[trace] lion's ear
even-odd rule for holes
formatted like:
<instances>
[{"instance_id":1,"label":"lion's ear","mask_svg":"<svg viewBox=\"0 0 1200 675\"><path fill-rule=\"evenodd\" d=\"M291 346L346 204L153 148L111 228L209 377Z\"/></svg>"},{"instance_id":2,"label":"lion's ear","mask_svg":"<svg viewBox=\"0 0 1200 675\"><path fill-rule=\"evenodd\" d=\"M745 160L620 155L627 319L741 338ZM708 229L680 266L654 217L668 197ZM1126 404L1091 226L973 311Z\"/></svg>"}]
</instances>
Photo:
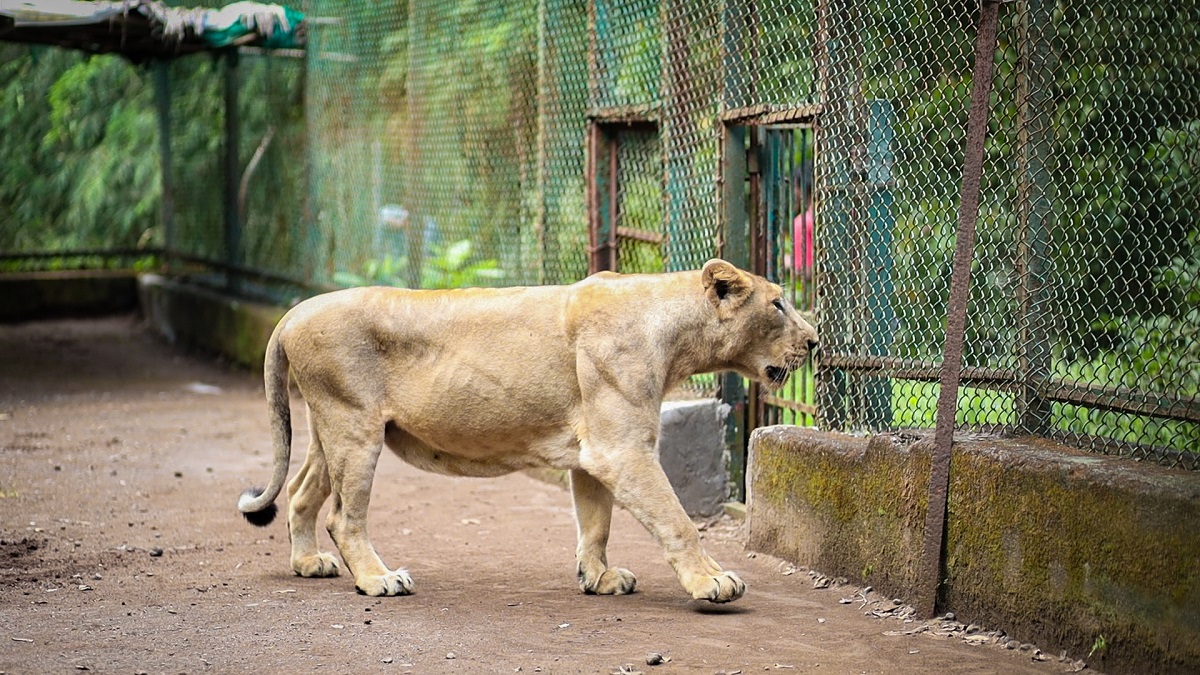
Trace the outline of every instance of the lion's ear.
<instances>
[{"instance_id":1,"label":"lion's ear","mask_svg":"<svg viewBox=\"0 0 1200 675\"><path fill-rule=\"evenodd\" d=\"M702 269L702 279L706 295L715 306L725 302L732 304L740 304L749 293L751 288L751 281L747 274L726 261L718 259L714 259L707 262Z\"/></svg>"}]
</instances>

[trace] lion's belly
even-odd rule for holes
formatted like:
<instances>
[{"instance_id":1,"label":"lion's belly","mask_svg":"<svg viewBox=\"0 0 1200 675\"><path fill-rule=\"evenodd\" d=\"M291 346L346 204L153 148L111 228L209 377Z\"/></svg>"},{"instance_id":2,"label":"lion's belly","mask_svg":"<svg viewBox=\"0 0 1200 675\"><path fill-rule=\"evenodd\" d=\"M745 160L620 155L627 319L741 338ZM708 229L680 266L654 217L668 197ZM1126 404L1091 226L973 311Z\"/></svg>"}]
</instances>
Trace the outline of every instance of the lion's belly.
<instances>
[{"instance_id":1,"label":"lion's belly","mask_svg":"<svg viewBox=\"0 0 1200 675\"><path fill-rule=\"evenodd\" d=\"M439 431L411 432L390 422L385 436L388 447L407 463L424 470L442 474L479 477L496 476L525 469L546 467L562 469L578 468L579 445L574 433L567 429L551 430L529 430L522 436L466 436L452 429Z\"/></svg>"},{"instance_id":2,"label":"lion's belly","mask_svg":"<svg viewBox=\"0 0 1200 675\"><path fill-rule=\"evenodd\" d=\"M545 345L518 340L503 344L465 341L454 350L443 350L432 356L394 367L389 377L383 412L390 425L402 430L439 456L450 455L468 461L505 466L512 470L577 462L578 444L573 425L580 406L573 356Z\"/></svg>"}]
</instances>

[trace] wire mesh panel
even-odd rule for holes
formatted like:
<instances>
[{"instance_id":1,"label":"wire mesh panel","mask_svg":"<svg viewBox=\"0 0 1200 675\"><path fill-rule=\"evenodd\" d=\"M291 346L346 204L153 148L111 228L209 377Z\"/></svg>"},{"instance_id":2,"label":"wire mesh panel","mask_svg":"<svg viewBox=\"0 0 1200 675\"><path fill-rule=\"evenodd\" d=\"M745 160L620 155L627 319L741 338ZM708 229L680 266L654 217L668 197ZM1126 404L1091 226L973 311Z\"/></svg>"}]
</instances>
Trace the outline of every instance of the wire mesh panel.
<instances>
[{"instance_id":1,"label":"wire mesh panel","mask_svg":"<svg viewBox=\"0 0 1200 675\"><path fill-rule=\"evenodd\" d=\"M648 114L659 106L660 98L662 38L659 1L655 0L593 0L591 4L592 14L592 46L589 53L590 103L594 110L609 109L638 110Z\"/></svg>"},{"instance_id":2,"label":"wire mesh panel","mask_svg":"<svg viewBox=\"0 0 1200 675\"><path fill-rule=\"evenodd\" d=\"M1019 172L1009 184L1016 235L1021 342L1019 368L1024 381L1022 429L1061 437L1091 449L1154 457L1169 463L1200 467L1200 342L1200 230L1195 223L1200 201L1194 175L1200 153L1200 9L1194 3L1150 2L1132 6L1109 0L1084 7L1030 0L1009 16L1003 58L1011 71L1001 84L1005 102L1000 124L1014 127L1012 154Z\"/></svg>"},{"instance_id":3,"label":"wire mesh panel","mask_svg":"<svg viewBox=\"0 0 1200 675\"><path fill-rule=\"evenodd\" d=\"M1194 37L1200 25L1195 7L1173 3L1095 3L1078 7L1031 0L1004 6L984 179L957 422L968 427L1020 430L1059 437L1092 449L1134 454L1194 467L1200 446L1197 403L1200 362L1194 346L1197 289L1194 215L1200 207L1192 182L1200 102ZM826 423L841 429L876 429L933 425L955 223L977 3L855 3L830 1L817 19L828 29L825 46L826 97L818 142L818 228L823 354L820 396Z\"/></svg>"},{"instance_id":4,"label":"wire mesh panel","mask_svg":"<svg viewBox=\"0 0 1200 675\"><path fill-rule=\"evenodd\" d=\"M569 283L583 278L588 272L588 228L585 204L585 136L587 132L589 23L587 3L580 0L543 0L539 19L538 152L538 186L540 201L540 214L536 219L541 256L537 281L541 283Z\"/></svg>"},{"instance_id":5,"label":"wire mesh panel","mask_svg":"<svg viewBox=\"0 0 1200 675\"><path fill-rule=\"evenodd\" d=\"M662 168L662 149L657 129L652 127L621 129L615 132L614 144L616 151L616 173L614 181L616 190L616 227L615 231L617 260L616 271L624 273L656 273L664 271L664 248Z\"/></svg>"},{"instance_id":6,"label":"wire mesh panel","mask_svg":"<svg viewBox=\"0 0 1200 675\"><path fill-rule=\"evenodd\" d=\"M727 111L740 111L744 114L765 109L786 109L816 103L818 90L816 55L820 47L814 1L768 0L764 2L749 3L731 2L725 4L722 26L724 49L724 105Z\"/></svg>"},{"instance_id":7,"label":"wire mesh panel","mask_svg":"<svg viewBox=\"0 0 1200 675\"><path fill-rule=\"evenodd\" d=\"M598 0L589 4L591 35L588 57L590 129L588 167L589 222L593 270L607 269L625 272L662 272L665 267L666 250L663 223L662 147L660 134L661 56L662 38L659 2L652 0Z\"/></svg>"},{"instance_id":8,"label":"wire mesh panel","mask_svg":"<svg viewBox=\"0 0 1200 675\"><path fill-rule=\"evenodd\" d=\"M382 6L363 2L318 4L314 11L338 20L317 30L310 80L315 95L310 117L326 166L318 170L317 184L323 192L319 207L322 232L340 242L332 266L341 282L367 281L427 287L532 283L582 276L578 263L547 261L546 252L585 260L586 251L574 251L585 232L578 209L582 204L581 155L584 52L578 45L586 15L583 7L562 3L444 3L415 1ZM547 175L548 167L570 171L576 193ZM567 147L568 124L576 129L574 147ZM349 56L335 61L321 56L323 51ZM558 226L548 233L547 220ZM568 231L574 218L574 240ZM546 24L563 31L546 31Z\"/></svg>"},{"instance_id":9,"label":"wire mesh panel","mask_svg":"<svg viewBox=\"0 0 1200 675\"><path fill-rule=\"evenodd\" d=\"M665 62L663 76L662 128L665 180L664 226L667 238L667 270L699 269L708 259L718 256L720 226L718 192L714 179L720 173L721 129L719 124L721 79L721 11L717 3L698 3L669 0L664 3Z\"/></svg>"},{"instance_id":10,"label":"wire mesh panel","mask_svg":"<svg viewBox=\"0 0 1200 675\"><path fill-rule=\"evenodd\" d=\"M240 230L239 252L241 265L280 277L306 281L314 275L306 259L312 240L306 227L308 155L305 151L303 64L302 59L269 55L244 54L239 57L239 168L236 201Z\"/></svg>"},{"instance_id":11,"label":"wire mesh panel","mask_svg":"<svg viewBox=\"0 0 1200 675\"><path fill-rule=\"evenodd\" d=\"M913 424L913 413L936 406L936 390L922 381L896 381L886 373L892 359L927 365L926 379L936 379L935 361L940 353L955 218L957 169L961 164L967 97L953 93L969 91L971 42L968 6L960 7L963 16L950 20L941 12L922 13L905 22L912 7L829 2L820 18L827 31L821 48L828 95L820 122L817 166L819 265L821 278L822 409L828 424L836 428L882 429ZM926 105L931 96L943 103L941 108ZM902 404L893 406L893 389ZM894 294L909 301L893 303Z\"/></svg>"},{"instance_id":12,"label":"wire mesh panel","mask_svg":"<svg viewBox=\"0 0 1200 675\"><path fill-rule=\"evenodd\" d=\"M407 89L407 122L400 132L407 144L405 186L413 215L424 221L435 269L439 264L436 258L458 242L470 242L475 265L494 260L496 277L512 284L527 281L525 260L534 248L531 206L536 201L537 9L536 2L463 5L429 2L412 4ZM476 275L482 283L494 275Z\"/></svg>"},{"instance_id":13,"label":"wire mesh panel","mask_svg":"<svg viewBox=\"0 0 1200 675\"><path fill-rule=\"evenodd\" d=\"M407 264L409 231L421 232L420 218L413 218L396 193L401 189L392 176L395 159L403 155L397 139L387 131L390 123L402 128L406 120L392 116L404 114L403 95L407 72L408 16L407 3L384 4L312 2L311 13L328 21L312 26L309 33L306 114L310 132L311 182L314 202L309 222L316 250L311 252L319 279L337 284L387 283L419 285L420 279Z\"/></svg>"},{"instance_id":14,"label":"wire mesh panel","mask_svg":"<svg viewBox=\"0 0 1200 675\"><path fill-rule=\"evenodd\" d=\"M225 63L217 58L173 60L169 65L166 85L169 101L171 162L169 169L174 202L173 231L167 244L171 251L190 257L217 260L225 260L224 223L225 188L223 131L225 116L223 87Z\"/></svg>"}]
</instances>

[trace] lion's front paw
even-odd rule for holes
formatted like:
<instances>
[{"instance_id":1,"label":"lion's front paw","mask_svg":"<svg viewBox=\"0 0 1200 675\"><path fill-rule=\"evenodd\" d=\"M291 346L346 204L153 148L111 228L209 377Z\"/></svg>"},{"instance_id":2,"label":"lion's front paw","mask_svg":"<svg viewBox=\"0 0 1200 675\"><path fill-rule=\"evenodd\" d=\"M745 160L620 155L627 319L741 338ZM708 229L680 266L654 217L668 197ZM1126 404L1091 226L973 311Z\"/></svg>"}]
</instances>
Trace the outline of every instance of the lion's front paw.
<instances>
[{"instance_id":1,"label":"lion's front paw","mask_svg":"<svg viewBox=\"0 0 1200 675\"><path fill-rule=\"evenodd\" d=\"M590 594L607 595L620 595L632 593L636 586L636 577L632 572L623 568L613 567L605 570L598 579L590 580L580 576L580 586L583 591Z\"/></svg>"},{"instance_id":2,"label":"lion's front paw","mask_svg":"<svg viewBox=\"0 0 1200 675\"><path fill-rule=\"evenodd\" d=\"M405 569L399 569L380 576L373 576L356 579L356 588L359 593L371 596L385 596L408 595L414 592L413 580Z\"/></svg>"},{"instance_id":3,"label":"lion's front paw","mask_svg":"<svg viewBox=\"0 0 1200 675\"><path fill-rule=\"evenodd\" d=\"M305 556L292 561L292 565L296 574L303 577L334 577L339 575L340 571L339 565L336 559L332 554L322 552L314 555Z\"/></svg>"},{"instance_id":4,"label":"lion's front paw","mask_svg":"<svg viewBox=\"0 0 1200 675\"><path fill-rule=\"evenodd\" d=\"M736 573L728 571L724 571L715 576L706 577L692 593L693 598L707 600L716 603L723 603L730 602L739 598L744 594L746 587L744 583Z\"/></svg>"}]
</instances>

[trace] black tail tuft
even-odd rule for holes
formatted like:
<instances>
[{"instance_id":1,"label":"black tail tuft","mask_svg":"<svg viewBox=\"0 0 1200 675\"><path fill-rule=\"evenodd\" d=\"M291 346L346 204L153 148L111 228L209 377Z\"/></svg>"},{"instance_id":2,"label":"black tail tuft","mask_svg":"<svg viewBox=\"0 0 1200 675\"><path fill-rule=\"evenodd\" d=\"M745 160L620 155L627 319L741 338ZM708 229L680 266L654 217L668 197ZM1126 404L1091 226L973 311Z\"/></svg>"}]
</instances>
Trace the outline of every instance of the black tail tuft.
<instances>
[{"instance_id":1,"label":"black tail tuft","mask_svg":"<svg viewBox=\"0 0 1200 675\"><path fill-rule=\"evenodd\" d=\"M277 507L274 503L270 503L263 510L250 512L242 511L243 515L248 522L259 527L264 527L270 524L274 519L278 511ZM264 492L264 488L248 488L242 495L241 500L243 502L257 498Z\"/></svg>"}]
</instances>

